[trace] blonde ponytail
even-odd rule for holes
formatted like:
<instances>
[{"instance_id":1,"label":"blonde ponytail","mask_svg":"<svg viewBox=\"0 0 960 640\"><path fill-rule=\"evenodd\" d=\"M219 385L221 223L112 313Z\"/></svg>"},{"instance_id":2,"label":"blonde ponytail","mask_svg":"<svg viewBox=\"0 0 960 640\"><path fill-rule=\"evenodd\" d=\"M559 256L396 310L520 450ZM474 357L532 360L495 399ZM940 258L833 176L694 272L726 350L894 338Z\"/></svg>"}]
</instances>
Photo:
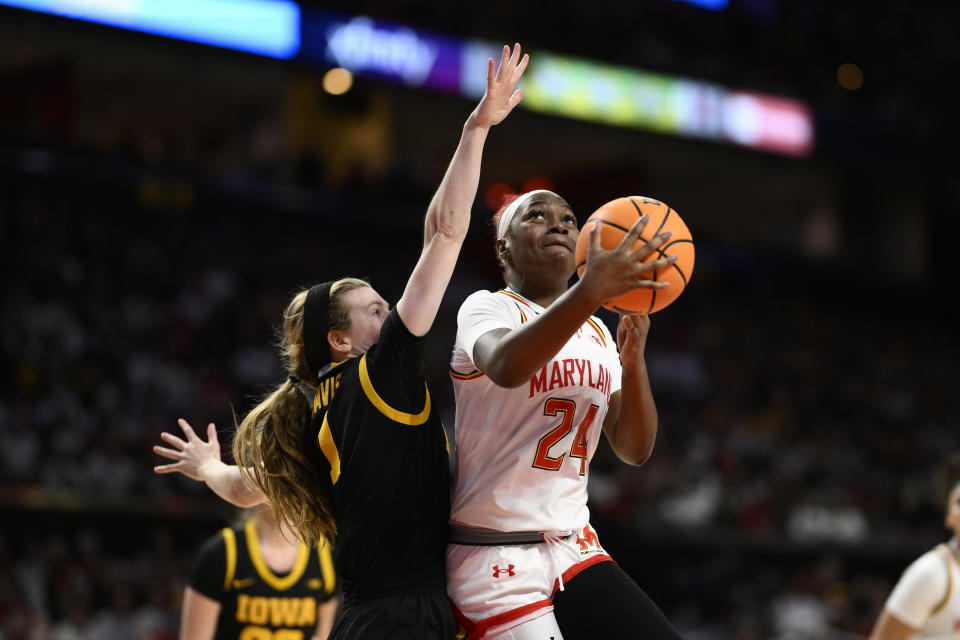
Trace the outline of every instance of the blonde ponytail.
<instances>
[{"instance_id":1,"label":"blonde ponytail","mask_svg":"<svg viewBox=\"0 0 960 640\"><path fill-rule=\"evenodd\" d=\"M317 372L311 372L306 362L303 334L304 307L308 289L296 294L285 311L278 346L282 359L290 377L259 403L238 425L233 444L234 458L246 480L258 487L268 498L280 522L287 525L305 542L333 541L337 531L331 498L315 467L304 453L304 446L312 446L303 436L311 420L313 398L303 389L307 385L317 386ZM347 330L351 327L349 309L345 299L346 293L370 284L357 278L343 278L330 287L328 327L332 330Z\"/></svg>"},{"instance_id":2,"label":"blonde ponytail","mask_svg":"<svg viewBox=\"0 0 960 640\"><path fill-rule=\"evenodd\" d=\"M311 417L312 399L305 394L298 383L288 379L248 414L237 428L233 446L234 456L243 476L264 492L273 507L279 521L287 525L305 542L316 542L323 539L332 540L336 534L336 526L330 498L315 469L303 452L304 443L303 432Z\"/></svg>"}]
</instances>

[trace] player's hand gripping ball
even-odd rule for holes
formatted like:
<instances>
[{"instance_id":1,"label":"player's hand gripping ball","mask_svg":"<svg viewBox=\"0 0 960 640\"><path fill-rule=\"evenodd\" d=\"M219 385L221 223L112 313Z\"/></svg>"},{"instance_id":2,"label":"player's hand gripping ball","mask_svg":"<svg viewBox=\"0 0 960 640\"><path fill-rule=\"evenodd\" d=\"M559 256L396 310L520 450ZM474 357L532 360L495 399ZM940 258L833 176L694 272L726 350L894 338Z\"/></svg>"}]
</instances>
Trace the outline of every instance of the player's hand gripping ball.
<instances>
[{"instance_id":1,"label":"player's hand gripping ball","mask_svg":"<svg viewBox=\"0 0 960 640\"><path fill-rule=\"evenodd\" d=\"M575 256L578 276L582 275L586 265L587 248L593 225L601 225L601 245L606 250L615 248L640 216L646 214L650 217L633 248L637 250L658 234L669 231L673 233L667 242L644 259L645 263L670 255L677 255L676 262L648 275L647 279L657 281L668 281L671 285L664 289L650 289L638 288L624 295L606 302L603 306L616 312L639 312L652 313L664 308L678 298L691 278L694 265L695 251L690 231L677 212L665 204L654 199L641 196L631 196L616 199L601 206L590 216L581 229L576 247Z\"/></svg>"}]
</instances>

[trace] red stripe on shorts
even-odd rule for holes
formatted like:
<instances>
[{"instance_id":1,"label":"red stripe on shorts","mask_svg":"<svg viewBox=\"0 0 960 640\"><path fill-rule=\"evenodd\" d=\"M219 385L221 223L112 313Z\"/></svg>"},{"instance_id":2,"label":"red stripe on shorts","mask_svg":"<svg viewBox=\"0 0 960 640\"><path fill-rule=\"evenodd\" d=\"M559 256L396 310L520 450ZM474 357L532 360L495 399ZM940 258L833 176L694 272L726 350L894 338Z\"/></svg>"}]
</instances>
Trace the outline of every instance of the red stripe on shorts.
<instances>
[{"instance_id":1,"label":"red stripe on shorts","mask_svg":"<svg viewBox=\"0 0 960 640\"><path fill-rule=\"evenodd\" d=\"M615 562L608 554L598 554L572 566L562 573L562 578L565 584L579 573L588 568L598 563L607 561L611 562ZM559 581L555 580L551 596L555 596L559 589Z\"/></svg>"},{"instance_id":2,"label":"red stripe on shorts","mask_svg":"<svg viewBox=\"0 0 960 640\"><path fill-rule=\"evenodd\" d=\"M472 621L464 615L452 601L448 598L451 607L457 622L468 634L466 640L478 640L484 637L488 630L508 623L538 610L552 605L552 599L546 599L516 608L477 622Z\"/></svg>"}]
</instances>

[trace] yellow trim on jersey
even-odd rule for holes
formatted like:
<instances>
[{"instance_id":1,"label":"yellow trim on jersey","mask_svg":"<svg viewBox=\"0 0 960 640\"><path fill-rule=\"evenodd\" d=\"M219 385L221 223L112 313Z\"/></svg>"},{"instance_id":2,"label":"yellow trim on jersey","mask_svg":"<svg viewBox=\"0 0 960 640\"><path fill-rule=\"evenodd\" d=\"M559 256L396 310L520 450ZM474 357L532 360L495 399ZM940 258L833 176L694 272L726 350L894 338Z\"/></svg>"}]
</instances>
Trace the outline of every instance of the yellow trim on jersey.
<instances>
[{"instance_id":1,"label":"yellow trim on jersey","mask_svg":"<svg viewBox=\"0 0 960 640\"><path fill-rule=\"evenodd\" d=\"M441 421L441 430L444 436L446 453L449 455L450 452L449 441L447 436L446 429L442 423Z\"/></svg>"},{"instance_id":2,"label":"yellow trim on jersey","mask_svg":"<svg viewBox=\"0 0 960 640\"><path fill-rule=\"evenodd\" d=\"M325 594L330 595L334 592L336 584L336 577L331 550L331 545L325 540L321 540L317 546L317 550L323 581Z\"/></svg>"},{"instance_id":3,"label":"yellow trim on jersey","mask_svg":"<svg viewBox=\"0 0 960 640\"><path fill-rule=\"evenodd\" d=\"M942 600L931 610L930 615L934 615L940 612L946 605L949 602L953 586L952 578L952 574L950 566L950 558L953 554L952 549L942 544L939 553L944 561L945 568L947 572L947 586L945 594Z\"/></svg>"},{"instance_id":4,"label":"yellow trim on jersey","mask_svg":"<svg viewBox=\"0 0 960 640\"><path fill-rule=\"evenodd\" d=\"M418 414L407 413L392 408L379 396L374 388L369 376L366 363L366 353L361 358L359 366L359 376L362 388L369 401L385 416L396 422L410 426L417 426L426 422L429 417L431 406L429 390L425 385L425 402L423 410Z\"/></svg>"},{"instance_id":5,"label":"yellow trim on jersey","mask_svg":"<svg viewBox=\"0 0 960 640\"><path fill-rule=\"evenodd\" d=\"M309 549L303 543L299 543L299 549L297 558L291 571L284 577L277 577L265 562L261 554L256 529L256 518L250 518L246 523L245 528L248 550L252 563L260 576L269 586L278 591L284 591L296 584L302 576L307 566L309 558Z\"/></svg>"},{"instance_id":6,"label":"yellow trim on jersey","mask_svg":"<svg viewBox=\"0 0 960 640\"><path fill-rule=\"evenodd\" d=\"M607 341L604 333L597 323L591 318L588 318L587 321L596 331L599 335L604 347L608 346L607 345Z\"/></svg>"},{"instance_id":7,"label":"yellow trim on jersey","mask_svg":"<svg viewBox=\"0 0 960 640\"><path fill-rule=\"evenodd\" d=\"M497 293L501 293L521 302L532 309L530 305L525 299L518 295L510 291L502 289L497 291Z\"/></svg>"},{"instance_id":8,"label":"yellow trim on jersey","mask_svg":"<svg viewBox=\"0 0 960 640\"><path fill-rule=\"evenodd\" d=\"M328 421L328 415L325 413L321 428L318 434L318 444L321 450L328 462L331 468L330 473L332 484L336 484L340 475L340 459L338 450L333 440L332 433Z\"/></svg>"},{"instance_id":9,"label":"yellow trim on jersey","mask_svg":"<svg viewBox=\"0 0 960 640\"><path fill-rule=\"evenodd\" d=\"M450 368L450 376L459 380L468 380L475 379L484 375L482 371L478 370L474 370L474 371L466 374L460 373Z\"/></svg>"},{"instance_id":10,"label":"yellow trim on jersey","mask_svg":"<svg viewBox=\"0 0 960 640\"><path fill-rule=\"evenodd\" d=\"M226 553L226 567L224 585L224 592L229 591L236 569L237 554L236 539L234 531L230 528L223 528L222 533L224 538Z\"/></svg>"}]
</instances>

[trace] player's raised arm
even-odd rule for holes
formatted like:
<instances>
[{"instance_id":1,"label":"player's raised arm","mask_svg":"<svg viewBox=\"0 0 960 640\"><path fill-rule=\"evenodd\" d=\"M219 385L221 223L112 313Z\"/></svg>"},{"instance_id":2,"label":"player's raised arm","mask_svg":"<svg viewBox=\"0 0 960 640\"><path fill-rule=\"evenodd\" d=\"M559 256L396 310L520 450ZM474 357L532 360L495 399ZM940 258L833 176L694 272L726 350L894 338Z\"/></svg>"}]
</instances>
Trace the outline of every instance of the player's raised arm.
<instances>
[{"instance_id":1,"label":"player's raised arm","mask_svg":"<svg viewBox=\"0 0 960 640\"><path fill-rule=\"evenodd\" d=\"M521 46L517 44L511 49L504 45L499 65L496 70L492 59L488 60L486 92L480 102L464 124L462 136L445 175L429 206L425 221L423 250L397 306L397 312L409 331L415 335L425 335L431 327L454 268L469 225L471 210L478 186L483 148L489 129L503 120L522 99L522 91L514 90L530 59L526 53L521 56Z\"/></svg>"}]
</instances>

